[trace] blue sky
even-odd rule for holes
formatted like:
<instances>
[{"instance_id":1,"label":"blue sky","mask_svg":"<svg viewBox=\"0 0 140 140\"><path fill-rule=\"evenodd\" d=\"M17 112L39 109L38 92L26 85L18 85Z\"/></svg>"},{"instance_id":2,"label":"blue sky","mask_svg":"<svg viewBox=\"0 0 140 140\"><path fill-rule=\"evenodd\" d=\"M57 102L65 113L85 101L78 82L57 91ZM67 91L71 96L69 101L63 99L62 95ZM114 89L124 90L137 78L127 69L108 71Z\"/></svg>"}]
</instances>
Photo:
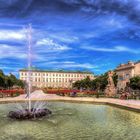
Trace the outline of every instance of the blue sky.
<instances>
[{"instance_id":1,"label":"blue sky","mask_svg":"<svg viewBox=\"0 0 140 140\"><path fill-rule=\"evenodd\" d=\"M129 60L137 61L140 60L140 0L23 0L0 0L0 69L3 69L5 73L11 72L17 75L18 74L18 70L27 66L27 44L26 29L29 23L31 23L33 28L32 65L41 69L50 69L54 70L58 69L71 70L90 70L96 74L100 74L114 68L121 63L125 63Z\"/></svg>"}]
</instances>

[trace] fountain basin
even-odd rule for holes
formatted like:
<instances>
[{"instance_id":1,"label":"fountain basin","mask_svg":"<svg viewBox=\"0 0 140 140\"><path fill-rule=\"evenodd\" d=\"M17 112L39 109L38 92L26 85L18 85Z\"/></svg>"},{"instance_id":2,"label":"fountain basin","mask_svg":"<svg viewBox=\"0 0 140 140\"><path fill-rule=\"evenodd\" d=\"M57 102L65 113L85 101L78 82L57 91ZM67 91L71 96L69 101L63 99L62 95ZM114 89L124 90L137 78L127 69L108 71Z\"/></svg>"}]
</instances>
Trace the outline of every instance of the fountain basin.
<instances>
[{"instance_id":1,"label":"fountain basin","mask_svg":"<svg viewBox=\"0 0 140 140\"><path fill-rule=\"evenodd\" d=\"M43 119L33 119L25 120L11 119L7 119L7 114L14 108L16 104L14 103L0 104L0 140L38 140L73 140L71 139L80 140L118 140L139 140L140 134L140 114L132 111L126 110L103 104L74 103L66 102L51 101L43 107L49 109L53 112L51 116L47 117L43 117ZM27 104L22 103L22 107Z\"/></svg>"},{"instance_id":2,"label":"fountain basin","mask_svg":"<svg viewBox=\"0 0 140 140\"><path fill-rule=\"evenodd\" d=\"M15 111L10 111L8 115L8 117L13 119L22 120L32 119L41 118L45 116L48 116L53 113L48 109L47 108L43 109L36 109L32 108L30 112L28 109Z\"/></svg>"}]
</instances>

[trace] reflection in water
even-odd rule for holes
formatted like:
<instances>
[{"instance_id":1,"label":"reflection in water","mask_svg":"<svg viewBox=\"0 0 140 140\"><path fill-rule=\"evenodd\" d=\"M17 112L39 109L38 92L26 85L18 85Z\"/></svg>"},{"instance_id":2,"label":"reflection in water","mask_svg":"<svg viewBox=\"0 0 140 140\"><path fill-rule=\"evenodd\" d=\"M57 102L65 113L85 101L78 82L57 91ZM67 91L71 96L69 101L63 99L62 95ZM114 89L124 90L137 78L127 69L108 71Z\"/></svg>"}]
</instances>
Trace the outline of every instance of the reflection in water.
<instances>
[{"instance_id":1,"label":"reflection in water","mask_svg":"<svg viewBox=\"0 0 140 140\"><path fill-rule=\"evenodd\" d=\"M43 118L39 120L34 121L34 120L19 121L11 120L6 117L7 113L15 104L0 104L0 140L74 140L130 140L138 140L140 136L140 114L125 110L119 109L114 107L103 105L86 104L70 103L54 102L49 104L49 109L51 109L53 113L51 117L47 118Z\"/></svg>"}]
</instances>

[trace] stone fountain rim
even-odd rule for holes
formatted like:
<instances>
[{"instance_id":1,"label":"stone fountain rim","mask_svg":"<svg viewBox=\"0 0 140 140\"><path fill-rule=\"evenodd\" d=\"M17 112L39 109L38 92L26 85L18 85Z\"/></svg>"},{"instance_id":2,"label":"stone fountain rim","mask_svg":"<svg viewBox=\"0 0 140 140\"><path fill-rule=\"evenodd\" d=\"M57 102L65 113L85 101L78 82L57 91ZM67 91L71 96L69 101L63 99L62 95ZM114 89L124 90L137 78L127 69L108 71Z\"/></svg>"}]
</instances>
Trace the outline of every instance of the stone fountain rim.
<instances>
[{"instance_id":1,"label":"stone fountain rim","mask_svg":"<svg viewBox=\"0 0 140 140\"><path fill-rule=\"evenodd\" d=\"M60 99L34 99L33 101L33 99L30 101L34 102L38 101L53 102L62 102L75 103L79 103L92 104L103 105L107 105L115 107L122 109L128 110L131 111L138 113L140 113L140 108L139 108L128 106L123 105L110 102L104 101L99 101L93 100L95 101L76 100L72 99L74 100L70 99L72 100ZM0 104L17 103L23 103L28 100L3 100L5 101L0 101Z\"/></svg>"}]
</instances>

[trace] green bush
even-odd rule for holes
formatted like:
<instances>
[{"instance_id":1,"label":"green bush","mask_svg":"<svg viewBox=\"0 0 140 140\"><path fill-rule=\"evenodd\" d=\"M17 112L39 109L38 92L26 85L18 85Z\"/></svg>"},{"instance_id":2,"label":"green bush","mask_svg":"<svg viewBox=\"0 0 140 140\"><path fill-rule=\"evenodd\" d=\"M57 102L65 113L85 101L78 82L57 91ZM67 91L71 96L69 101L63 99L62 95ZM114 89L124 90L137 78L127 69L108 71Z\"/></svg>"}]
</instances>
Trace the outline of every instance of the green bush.
<instances>
[{"instance_id":1,"label":"green bush","mask_svg":"<svg viewBox=\"0 0 140 140\"><path fill-rule=\"evenodd\" d=\"M12 93L12 97L16 97L20 95L21 94L17 92L13 94Z\"/></svg>"}]
</instances>

